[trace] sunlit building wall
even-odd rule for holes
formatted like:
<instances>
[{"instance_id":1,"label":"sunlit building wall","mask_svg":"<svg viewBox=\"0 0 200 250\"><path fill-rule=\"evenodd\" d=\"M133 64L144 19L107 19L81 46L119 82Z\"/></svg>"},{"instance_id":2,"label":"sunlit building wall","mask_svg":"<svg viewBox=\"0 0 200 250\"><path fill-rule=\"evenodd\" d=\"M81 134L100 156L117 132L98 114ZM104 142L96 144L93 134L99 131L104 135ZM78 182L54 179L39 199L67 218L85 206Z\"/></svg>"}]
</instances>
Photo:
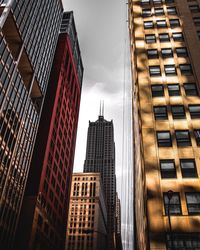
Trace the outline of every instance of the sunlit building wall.
<instances>
[{"instance_id":1,"label":"sunlit building wall","mask_svg":"<svg viewBox=\"0 0 200 250\"><path fill-rule=\"evenodd\" d=\"M99 250L106 249L107 243L107 212L102 182L100 173L74 173L72 179L72 183L70 201L69 217L68 222L66 244L66 250Z\"/></svg>"},{"instance_id":2,"label":"sunlit building wall","mask_svg":"<svg viewBox=\"0 0 200 250\"><path fill-rule=\"evenodd\" d=\"M61 1L55 0L46 0L42 1L28 0L0 1L0 69L0 235L1 249L12 249L17 225L26 183L29 170L32 152L39 123L41 109L46 90L57 42L62 16L63 7Z\"/></svg>"},{"instance_id":3,"label":"sunlit building wall","mask_svg":"<svg viewBox=\"0 0 200 250\"><path fill-rule=\"evenodd\" d=\"M199 95L200 85L200 70L199 66L200 50L200 0L195 0L129 0L129 24L133 82L133 117L134 165L134 188L135 196L134 203L136 242L136 249L175 249L200 249L200 182L199 178L200 172L200 99Z\"/></svg>"},{"instance_id":4,"label":"sunlit building wall","mask_svg":"<svg viewBox=\"0 0 200 250\"><path fill-rule=\"evenodd\" d=\"M50 77L41 117L28 178L17 235L17 241L16 245L18 249L23 249L60 250L64 249L67 224L67 218L69 206L71 181L72 176L78 120L82 84L83 68L77 33L73 16L73 12L65 12L63 15L62 24Z\"/></svg>"}]
</instances>

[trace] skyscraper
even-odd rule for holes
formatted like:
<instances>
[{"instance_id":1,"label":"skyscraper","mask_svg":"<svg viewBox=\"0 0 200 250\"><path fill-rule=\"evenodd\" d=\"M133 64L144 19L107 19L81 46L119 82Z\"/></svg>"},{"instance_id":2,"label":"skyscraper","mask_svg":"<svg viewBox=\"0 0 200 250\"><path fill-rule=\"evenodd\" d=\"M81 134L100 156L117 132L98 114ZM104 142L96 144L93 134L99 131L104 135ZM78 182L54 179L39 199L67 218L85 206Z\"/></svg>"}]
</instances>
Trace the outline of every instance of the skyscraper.
<instances>
[{"instance_id":1,"label":"skyscraper","mask_svg":"<svg viewBox=\"0 0 200 250\"><path fill-rule=\"evenodd\" d=\"M116 200L115 217L115 242L116 250L121 250L123 249L122 246L121 229L121 207L120 200L118 196L118 193L116 193Z\"/></svg>"},{"instance_id":2,"label":"skyscraper","mask_svg":"<svg viewBox=\"0 0 200 250\"><path fill-rule=\"evenodd\" d=\"M102 180L103 184L107 207L108 221L108 249L110 250L114 249L114 243L115 221L115 215L116 187L115 164L115 151L114 134L113 121L106 121L101 111L98 120L94 122L89 122L88 134L87 141L86 158L84 164L84 172L97 172L101 173Z\"/></svg>"},{"instance_id":3,"label":"skyscraper","mask_svg":"<svg viewBox=\"0 0 200 250\"><path fill-rule=\"evenodd\" d=\"M106 208L105 199L101 177L101 173L74 173L72 179L72 184L70 200L70 204L68 225L67 229L66 250L101 250L106 249L107 244L107 212Z\"/></svg>"},{"instance_id":4,"label":"skyscraper","mask_svg":"<svg viewBox=\"0 0 200 250\"><path fill-rule=\"evenodd\" d=\"M59 30L61 23L63 7L61 1L55 0L46 0L42 1L28 0L0 1L0 25L1 29L0 36L0 52L1 56L0 63L0 235L1 249L11 249L12 247L17 225L29 169L31 157L39 122L41 109L46 90L55 51Z\"/></svg>"},{"instance_id":5,"label":"skyscraper","mask_svg":"<svg viewBox=\"0 0 200 250\"><path fill-rule=\"evenodd\" d=\"M64 249L67 223L67 217L69 206L71 181L72 175L76 137L82 82L83 68L73 14L73 12L64 12L63 18L52 69L42 112L41 118L33 154L26 190L21 213L16 242L18 249L37 249L60 250Z\"/></svg>"},{"instance_id":6,"label":"skyscraper","mask_svg":"<svg viewBox=\"0 0 200 250\"><path fill-rule=\"evenodd\" d=\"M200 85L200 70L199 66L200 50L200 0L129 0L129 21L133 82L134 141L135 199L135 224L137 249L166 249L170 250L185 249L200 249L200 181L199 177L200 173L199 149L200 143L200 99L199 95Z\"/></svg>"}]
</instances>

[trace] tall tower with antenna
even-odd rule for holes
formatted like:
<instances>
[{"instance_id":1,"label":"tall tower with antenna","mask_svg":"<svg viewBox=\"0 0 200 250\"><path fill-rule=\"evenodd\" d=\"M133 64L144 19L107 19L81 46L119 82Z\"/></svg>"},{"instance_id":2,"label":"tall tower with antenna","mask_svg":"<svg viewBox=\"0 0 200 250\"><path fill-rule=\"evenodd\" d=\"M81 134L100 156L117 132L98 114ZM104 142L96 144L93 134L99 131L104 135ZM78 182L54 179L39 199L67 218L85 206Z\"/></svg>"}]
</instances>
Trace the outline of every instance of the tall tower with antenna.
<instances>
[{"instance_id":1,"label":"tall tower with antenna","mask_svg":"<svg viewBox=\"0 0 200 250\"><path fill-rule=\"evenodd\" d=\"M107 249L111 250L114 249L114 240L113 235L114 237L115 223L115 212L116 190L116 186L115 163L115 153L114 132L113 121L108 121L104 119L104 102L100 102L100 110L98 120L94 122L89 122L87 142L86 156L84 164L84 172L97 172L101 173L101 176L103 184L106 201L107 205L108 223L108 245Z\"/></svg>"}]
</instances>

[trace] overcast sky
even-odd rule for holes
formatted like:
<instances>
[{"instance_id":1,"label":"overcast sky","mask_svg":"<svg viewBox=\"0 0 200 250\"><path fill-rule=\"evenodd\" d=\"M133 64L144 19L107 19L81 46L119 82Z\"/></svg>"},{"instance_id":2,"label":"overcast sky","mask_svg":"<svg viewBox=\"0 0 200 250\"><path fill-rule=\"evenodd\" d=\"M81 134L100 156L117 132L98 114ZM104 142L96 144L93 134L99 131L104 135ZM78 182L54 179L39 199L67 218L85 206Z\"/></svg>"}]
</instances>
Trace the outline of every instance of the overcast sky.
<instances>
[{"instance_id":1,"label":"overcast sky","mask_svg":"<svg viewBox=\"0 0 200 250\"><path fill-rule=\"evenodd\" d=\"M129 144L131 143L131 138L129 122L131 123L130 117L131 109L130 99L125 101L126 108L125 117L126 117L125 132L124 136L128 139L123 140L123 88L125 76L124 68L127 70L125 55L129 46L127 39L127 6L126 1L120 0L63 0L65 10L69 11L73 10L83 63L84 69L84 73L82 93L80 109L74 168L74 172L82 172L85 156L86 148L87 132L89 120L94 121L98 120L100 100L104 100L104 118L107 120L113 120L116 151L116 164L117 188L122 203L126 203L126 207L122 205L122 230L125 236L123 237L124 245L128 237L132 237L132 234L128 235L132 228L129 228L127 221L131 221L132 213L129 202L132 203L132 198L124 194L126 193L132 196L131 185L127 178L129 175L128 165L132 170L132 163L130 166L130 159L125 159L121 156L126 149L125 157L132 154L132 149ZM127 96L131 97L130 84L130 76L126 86ZM133 249L131 243L127 243L126 250ZM126 144L124 151L121 148Z\"/></svg>"}]
</instances>

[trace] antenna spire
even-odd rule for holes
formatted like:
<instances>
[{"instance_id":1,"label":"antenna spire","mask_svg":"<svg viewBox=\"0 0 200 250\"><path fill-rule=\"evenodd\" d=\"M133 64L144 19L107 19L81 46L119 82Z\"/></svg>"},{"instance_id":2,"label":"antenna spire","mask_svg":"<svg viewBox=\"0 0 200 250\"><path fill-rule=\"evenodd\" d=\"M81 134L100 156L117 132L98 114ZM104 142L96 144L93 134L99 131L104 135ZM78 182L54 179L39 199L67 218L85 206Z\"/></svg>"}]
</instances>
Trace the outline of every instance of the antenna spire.
<instances>
[{"instance_id":1,"label":"antenna spire","mask_svg":"<svg viewBox=\"0 0 200 250\"><path fill-rule=\"evenodd\" d=\"M102 114L103 117L104 115L104 101L103 101Z\"/></svg>"},{"instance_id":2,"label":"antenna spire","mask_svg":"<svg viewBox=\"0 0 200 250\"><path fill-rule=\"evenodd\" d=\"M101 99L100 101L100 105L99 116L101 116Z\"/></svg>"}]
</instances>

